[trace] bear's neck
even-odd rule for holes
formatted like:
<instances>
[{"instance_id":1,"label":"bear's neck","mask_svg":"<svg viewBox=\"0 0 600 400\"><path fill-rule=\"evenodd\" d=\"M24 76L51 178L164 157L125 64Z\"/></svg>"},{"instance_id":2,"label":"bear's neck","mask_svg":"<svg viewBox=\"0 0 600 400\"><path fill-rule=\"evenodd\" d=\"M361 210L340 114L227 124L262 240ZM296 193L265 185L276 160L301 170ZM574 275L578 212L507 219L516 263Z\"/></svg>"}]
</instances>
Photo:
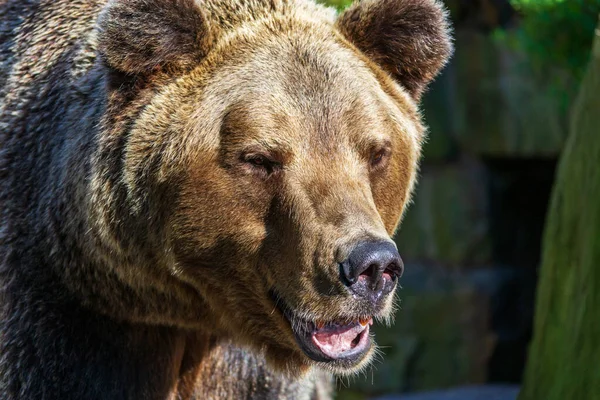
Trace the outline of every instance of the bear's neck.
<instances>
[{"instance_id":1,"label":"bear's neck","mask_svg":"<svg viewBox=\"0 0 600 400\"><path fill-rule=\"evenodd\" d=\"M7 386L0 388L0 397L7 400L25 399L160 399L191 398L193 388L197 383L197 373L202 367L202 362L214 347L214 341L196 332L169 327L161 327L119 322L82 307L63 292L56 293L57 285L52 284L42 293L33 294L19 289L23 282L15 287L10 298L4 298L0 346L2 357L0 371Z\"/></svg>"}]
</instances>

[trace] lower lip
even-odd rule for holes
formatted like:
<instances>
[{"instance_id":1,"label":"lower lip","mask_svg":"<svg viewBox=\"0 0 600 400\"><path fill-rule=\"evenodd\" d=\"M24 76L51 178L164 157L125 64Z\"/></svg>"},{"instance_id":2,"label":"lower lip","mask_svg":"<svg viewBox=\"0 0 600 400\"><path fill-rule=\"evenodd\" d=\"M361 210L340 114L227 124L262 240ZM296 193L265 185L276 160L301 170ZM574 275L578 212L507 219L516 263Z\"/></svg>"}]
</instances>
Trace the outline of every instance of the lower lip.
<instances>
[{"instance_id":1,"label":"lower lip","mask_svg":"<svg viewBox=\"0 0 600 400\"><path fill-rule=\"evenodd\" d=\"M358 342L351 348L342 352L335 352L327 348L327 346L319 343L315 336L316 332L312 332L309 337L306 337L310 342L308 349L301 345L306 355L315 360L315 361L328 362L341 362L345 364L351 365L355 364L363 358L370 348L371 338L369 335L369 326L371 322L364 325L361 324L362 329L354 340L358 340Z\"/></svg>"},{"instance_id":2,"label":"lower lip","mask_svg":"<svg viewBox=\"0 0 600 400\"><path fill-rule=\"evenodd\" d=\"M331 360L344 360L356 358L366 351L368 349L370 341L369 330L369 324L365 325L367 326L363 326L363 330L357 335L358 341L355 346L343 352L339 353L332 353L322 347L316 338L314 332L311 336L311 340L314 347L320 351L326 357Z\"/></svg>"}]
</instances>

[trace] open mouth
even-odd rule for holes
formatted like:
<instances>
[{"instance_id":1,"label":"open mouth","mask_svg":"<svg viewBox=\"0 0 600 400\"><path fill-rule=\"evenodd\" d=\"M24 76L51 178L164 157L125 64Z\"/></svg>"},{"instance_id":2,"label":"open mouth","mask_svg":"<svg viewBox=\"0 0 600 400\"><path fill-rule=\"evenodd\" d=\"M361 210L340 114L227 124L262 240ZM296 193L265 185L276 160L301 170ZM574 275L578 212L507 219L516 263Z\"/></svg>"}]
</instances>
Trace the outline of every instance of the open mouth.
<instances>
[{"instance_id":1,"label":"open mouth","mask_svg":"<svg viewBox=\"0 0 600 400\"><path fill-rule=\"evenodd\" d=\"M297 343L304 353L314 361L341 364L347 366L351 366L361 361L371 348L371 339L369 335L370 327L373 323L372 317L359 317L354 320L336 321L311 321L300 318L275 293L271 292L274 302L290 324Z\"/></svg>"},{"instance_id":2,"label":"open mouth","mask_svg":"<svg viewBox=\"0 0 600 400\"><path fill-rule=\"evenodd\" d=\"M368 350L370 345L369 329L373 322L371 318L360 319L360 320L344 324L334 323L323 324L321 328L317 327L309 333L311 341L315 348L319 350L321 354L327 356L330 360L349 359L355 358Z\"/></svg>"}]
</instances>

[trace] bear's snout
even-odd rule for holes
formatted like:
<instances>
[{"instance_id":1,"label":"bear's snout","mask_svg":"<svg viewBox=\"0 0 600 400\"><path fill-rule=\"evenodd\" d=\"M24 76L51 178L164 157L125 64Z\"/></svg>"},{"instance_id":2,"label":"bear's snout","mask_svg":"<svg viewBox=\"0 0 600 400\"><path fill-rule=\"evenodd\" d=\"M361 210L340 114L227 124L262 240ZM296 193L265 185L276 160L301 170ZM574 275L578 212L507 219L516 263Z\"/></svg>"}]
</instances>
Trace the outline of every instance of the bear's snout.
<instances>
[{"instance_id":1,"label":"bear's snout","mask_svg":"<svg viewBox=\"0 0 600 400\"><path fill-rule=\"evenodd\" d=\"M398 279L403 273L403 263L395 245L390 241L368 241L362 242L355 246L346 260L341 263L341 280L350 290L355 295L374 304L378 303L382 297L392 292L396 285Z\"/></svg>"}]
</instances>

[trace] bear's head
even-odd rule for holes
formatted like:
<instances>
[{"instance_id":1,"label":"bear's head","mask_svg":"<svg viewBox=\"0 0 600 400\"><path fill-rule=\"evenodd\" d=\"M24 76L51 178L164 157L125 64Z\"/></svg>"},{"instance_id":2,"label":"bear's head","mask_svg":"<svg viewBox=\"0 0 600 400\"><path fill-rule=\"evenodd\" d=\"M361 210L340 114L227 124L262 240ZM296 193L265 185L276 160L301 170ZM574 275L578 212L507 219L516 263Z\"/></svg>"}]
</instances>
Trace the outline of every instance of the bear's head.
<instances>
[{"instance_id":1,"label":"bear's head","mask_svg":"<svg viewBox=\"0 0 600 400\"><path fill-rule=\"evenodd\" d=\"M226 337L264 352L273 365L293 373L316 365L337 373L352 373L367 364L375 349L368 329L374 320L391 320L395 291L404 266L391 237L411 196L424 132L417 105L424 88L443 66L452 50L444 8L435 0L363 0L336 16L331 10L303 0L112 0L106 5L97 23L98 47L106 84L106 111L94 170L92 203L104 246L125 259L115 268L116 275L140 292L161 292L166 300L142 319L202 330L216 337Z\"/></svg>"}]
</instances>

